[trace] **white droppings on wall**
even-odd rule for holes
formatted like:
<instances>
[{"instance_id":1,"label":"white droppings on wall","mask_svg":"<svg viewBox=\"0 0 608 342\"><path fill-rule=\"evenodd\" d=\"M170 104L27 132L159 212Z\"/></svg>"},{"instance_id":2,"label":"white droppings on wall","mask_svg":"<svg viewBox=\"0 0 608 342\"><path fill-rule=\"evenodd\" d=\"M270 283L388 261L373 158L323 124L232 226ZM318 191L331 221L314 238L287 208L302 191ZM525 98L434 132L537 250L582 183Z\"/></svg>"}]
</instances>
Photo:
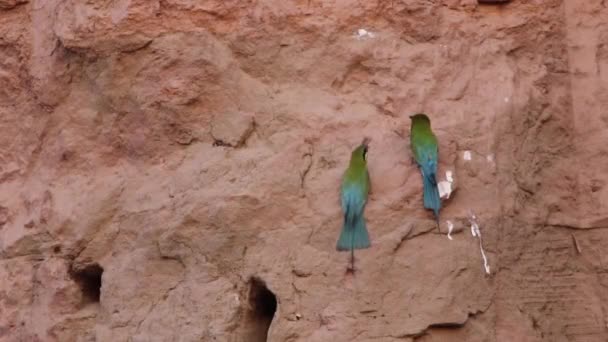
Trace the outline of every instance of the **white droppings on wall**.
<instances>
[{"instance_id":1,"label":"white droppings on wall","mask_svg":"<svg viewBox=\"0 0 608 342\"><path fill-rule=\"evenodd\" d=\"M490 154L486 156L486 160L490 163L494 162L494 155L492 154Z\"/></svg>"},{"instance_id":2,"label":"white droppings on wall","mask_svg":"<svg viewBox=\"0 0 608 342\"><path fill-rule=\"evenodd\" d=\"M375 34L372 32L362 28L359 28L355 34L355 37L358 39L371 38L375 38Z\"/></svg>"},{"instance_id":3,"label":"white droppings on wall","mask_svg":"<svg viewBox=\"0 0 608 342\"><path fill-rule=\"evenodd\" d=\"M479 245L481 254L483 259L485 272L490 275L490 268L487 257L486 258L485 252L483 248L481 235L479 226L477 222L477 218L475 214L471 211L469 211L469 221L471 225L471 232L473 236L478 238L479 240Z\"/></svg>"},{"instance_id":4,"label":"white droppings on wall","mask_svg":"<svg viewBox=\"0 0 608 342\"><path fill-rule=\"evenodd\" d=\"M464 151L463 155L463 159L466 161L470 161L472 158L472 156L471 151L467 151L469 150L465 151Z\"/></svg>"},{"instance_id":5,"label":"white droppings on wall","mask_svg":"<svg viewBox=\"0 0 608 342\"><path fill-rule=\"evenodd\" d=\"M445 222L447 222L448 228L448 233L447 235L448 239L453 240L453 238L451 236L452 231L453 231L454 226L452 222L448 220Z\"/></svg>"},{"instance_id":6,"label":"white droppings on wall","mask_svg":"<svg viewBox=\"0 0 608 342\"><path fill-rule=\"evenodd\" d=\"M446 171L446 180L451 183L453 182L453 174L451 170L447 170L449 171Z\"/></svg>"},{"instance_id":7,"label":"white droppings on wall","mask_svg":"<svg viewBox=\"0 0 608 342\"><path fill-rule=\"evenodd\" d=\"M453 174L451 170L447 170L449 171L446 171L446 180L442 181L439 181L437 185L440 197L441 198L449 199L451 192L452 192Z\"/></svg>"}]
</instances>

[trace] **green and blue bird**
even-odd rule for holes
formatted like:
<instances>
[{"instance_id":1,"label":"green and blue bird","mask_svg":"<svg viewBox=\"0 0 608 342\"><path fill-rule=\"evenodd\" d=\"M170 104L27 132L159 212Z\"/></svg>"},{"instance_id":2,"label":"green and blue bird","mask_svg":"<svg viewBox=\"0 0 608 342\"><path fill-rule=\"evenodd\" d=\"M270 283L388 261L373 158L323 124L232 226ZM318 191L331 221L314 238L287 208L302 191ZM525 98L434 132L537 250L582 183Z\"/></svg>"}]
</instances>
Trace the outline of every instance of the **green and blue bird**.
<instances>
[{"instance_id":1,"label":"green and blue bird","mask_svg":"<svg viewBox=\"0 0 608 342\"><path fill-rule=\"evenodd\" d=\"M366 160L370 139L364 138L362 143L352 152L349 166L343 176L341 190L341 204L344 215L343 227L336 247L337 251L351 251L351 263L352 271L354 271L354 250L367 248L371 245L364 216L364 211L371 185Z\"/></svg>"},{"instance_id":2,"label":"green and blue bird","mask_svg":"<svg viewBox=\"0 0 608 342\"><path fill-rule=\"evenodd\" d=\"M439 213L441 206L441 201L438 190L437 183L438 149L438 144L437 139L432 131L429 117L424 114L420 113L410 116L411 122L410 144L414 158L419 167L422 175L423 185L423 203L425 208L433 210L437 223L438 230L439 228Z\"/></svg>"}]
</instances>

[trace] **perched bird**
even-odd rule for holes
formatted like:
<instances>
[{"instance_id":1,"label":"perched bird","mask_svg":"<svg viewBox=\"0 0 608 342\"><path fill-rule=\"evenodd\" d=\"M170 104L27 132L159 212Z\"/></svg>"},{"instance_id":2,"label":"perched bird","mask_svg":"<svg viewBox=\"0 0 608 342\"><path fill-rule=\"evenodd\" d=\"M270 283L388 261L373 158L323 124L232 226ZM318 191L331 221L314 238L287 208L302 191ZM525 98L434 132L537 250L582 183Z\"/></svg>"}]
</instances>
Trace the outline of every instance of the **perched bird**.
<instances>
[{"instance_id":1,"label":"perched bird","mask_svg":"<svg viewBox=\"0 0 608 342\"><path fill-rule=\"evenodd\" d=\"M421 171L423 182L423 199L424 207L433 210L437 223L437 227L439 230L439 213L441 206L441 201L438 190L436 177L438 161L438 144L437 139L431 129L431 125L430 120L427 115L421 113L410 116L411 122L410 144L414 158Z\"/></svg>"},{"instance_id":2,"label":"perched bird","mask_svg":"<svg viewBox=\"0 0 608 342\"><path fill-rule=\"evenodd\" d=\"M366 158L368 150L369 138L364 138L362 143L351 154L350 164L343 177L341 189L341 204L344 215L344 221L340 236L337 243L336 249L339 251L351 251L351 270L354 271L354 250L367 248L371 246L364 216L364 208L366 204L370 187L370 181L367 166Z\"/></svg>"}]
</instances>

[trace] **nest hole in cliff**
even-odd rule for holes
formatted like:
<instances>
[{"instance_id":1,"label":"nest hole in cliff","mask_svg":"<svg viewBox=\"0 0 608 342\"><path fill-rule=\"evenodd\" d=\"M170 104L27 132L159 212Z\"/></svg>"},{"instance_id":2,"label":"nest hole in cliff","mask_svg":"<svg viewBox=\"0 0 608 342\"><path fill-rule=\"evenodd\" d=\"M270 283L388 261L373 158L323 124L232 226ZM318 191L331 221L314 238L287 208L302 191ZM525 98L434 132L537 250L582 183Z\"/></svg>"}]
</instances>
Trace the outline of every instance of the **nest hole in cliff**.
<instances>
[{"instance_id":1,"label":"nest hole in cliff","mask_svg":"<svg viewBox=\"0 0 608 342\"><path fill-rule=\"evenodd\" d=\"M256 277L252 277L249 282L249 309L245 316L245 325L244 334L245 340L253 342L266 342L269 329L275 314L277 307L277 299L274 293L268 289L264 281Z\"/></svg>"},{"instance_id":2,"label":"nest hole in cliff","mask_svg":"<svg viewBox=\"0 0 608 342\"><path fill-rule=\"evenodd\" d=\"M72 272L72 277L79 287L81 291L84 304L94 303L98 303L100 299L103 269L100 265L95 263L87 266L80 270Z\"/></svg>"}]
</instances>

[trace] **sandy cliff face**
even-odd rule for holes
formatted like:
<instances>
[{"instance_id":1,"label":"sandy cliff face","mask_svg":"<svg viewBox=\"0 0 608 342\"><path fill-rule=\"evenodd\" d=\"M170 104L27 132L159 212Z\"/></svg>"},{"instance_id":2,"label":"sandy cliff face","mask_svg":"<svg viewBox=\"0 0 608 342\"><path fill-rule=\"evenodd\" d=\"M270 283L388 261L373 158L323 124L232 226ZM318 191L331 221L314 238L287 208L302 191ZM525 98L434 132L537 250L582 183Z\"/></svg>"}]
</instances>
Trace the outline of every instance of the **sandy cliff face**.
<instances>
[{"instance_id":1,"label":"sandy cliff face","mask_svg":"<svg viewBox=\"0 0 608 342\"><path fill-rule=\"evenodd\" d=\"M608 341L608 208L608 146L608 10L601 0L516 0L505 6L480 6L473 0L397 0L393 1L175 0L0 0L0 341L553 341ZM373 190L366 212L373 248L357 252L357 276L345 274L349 256L334 250L342 219L337 191L351 151L365 135L373 138L368 158ZM421 208L421 178L409 155L409 115L420 110L429 114L440 143L440 173L453 172L455 190L444 204L440 235L435 229L431 214ZM471 235L469 214L476 214L490 271L486 273L478 238Z\"/></svg>"}]
</instances>

